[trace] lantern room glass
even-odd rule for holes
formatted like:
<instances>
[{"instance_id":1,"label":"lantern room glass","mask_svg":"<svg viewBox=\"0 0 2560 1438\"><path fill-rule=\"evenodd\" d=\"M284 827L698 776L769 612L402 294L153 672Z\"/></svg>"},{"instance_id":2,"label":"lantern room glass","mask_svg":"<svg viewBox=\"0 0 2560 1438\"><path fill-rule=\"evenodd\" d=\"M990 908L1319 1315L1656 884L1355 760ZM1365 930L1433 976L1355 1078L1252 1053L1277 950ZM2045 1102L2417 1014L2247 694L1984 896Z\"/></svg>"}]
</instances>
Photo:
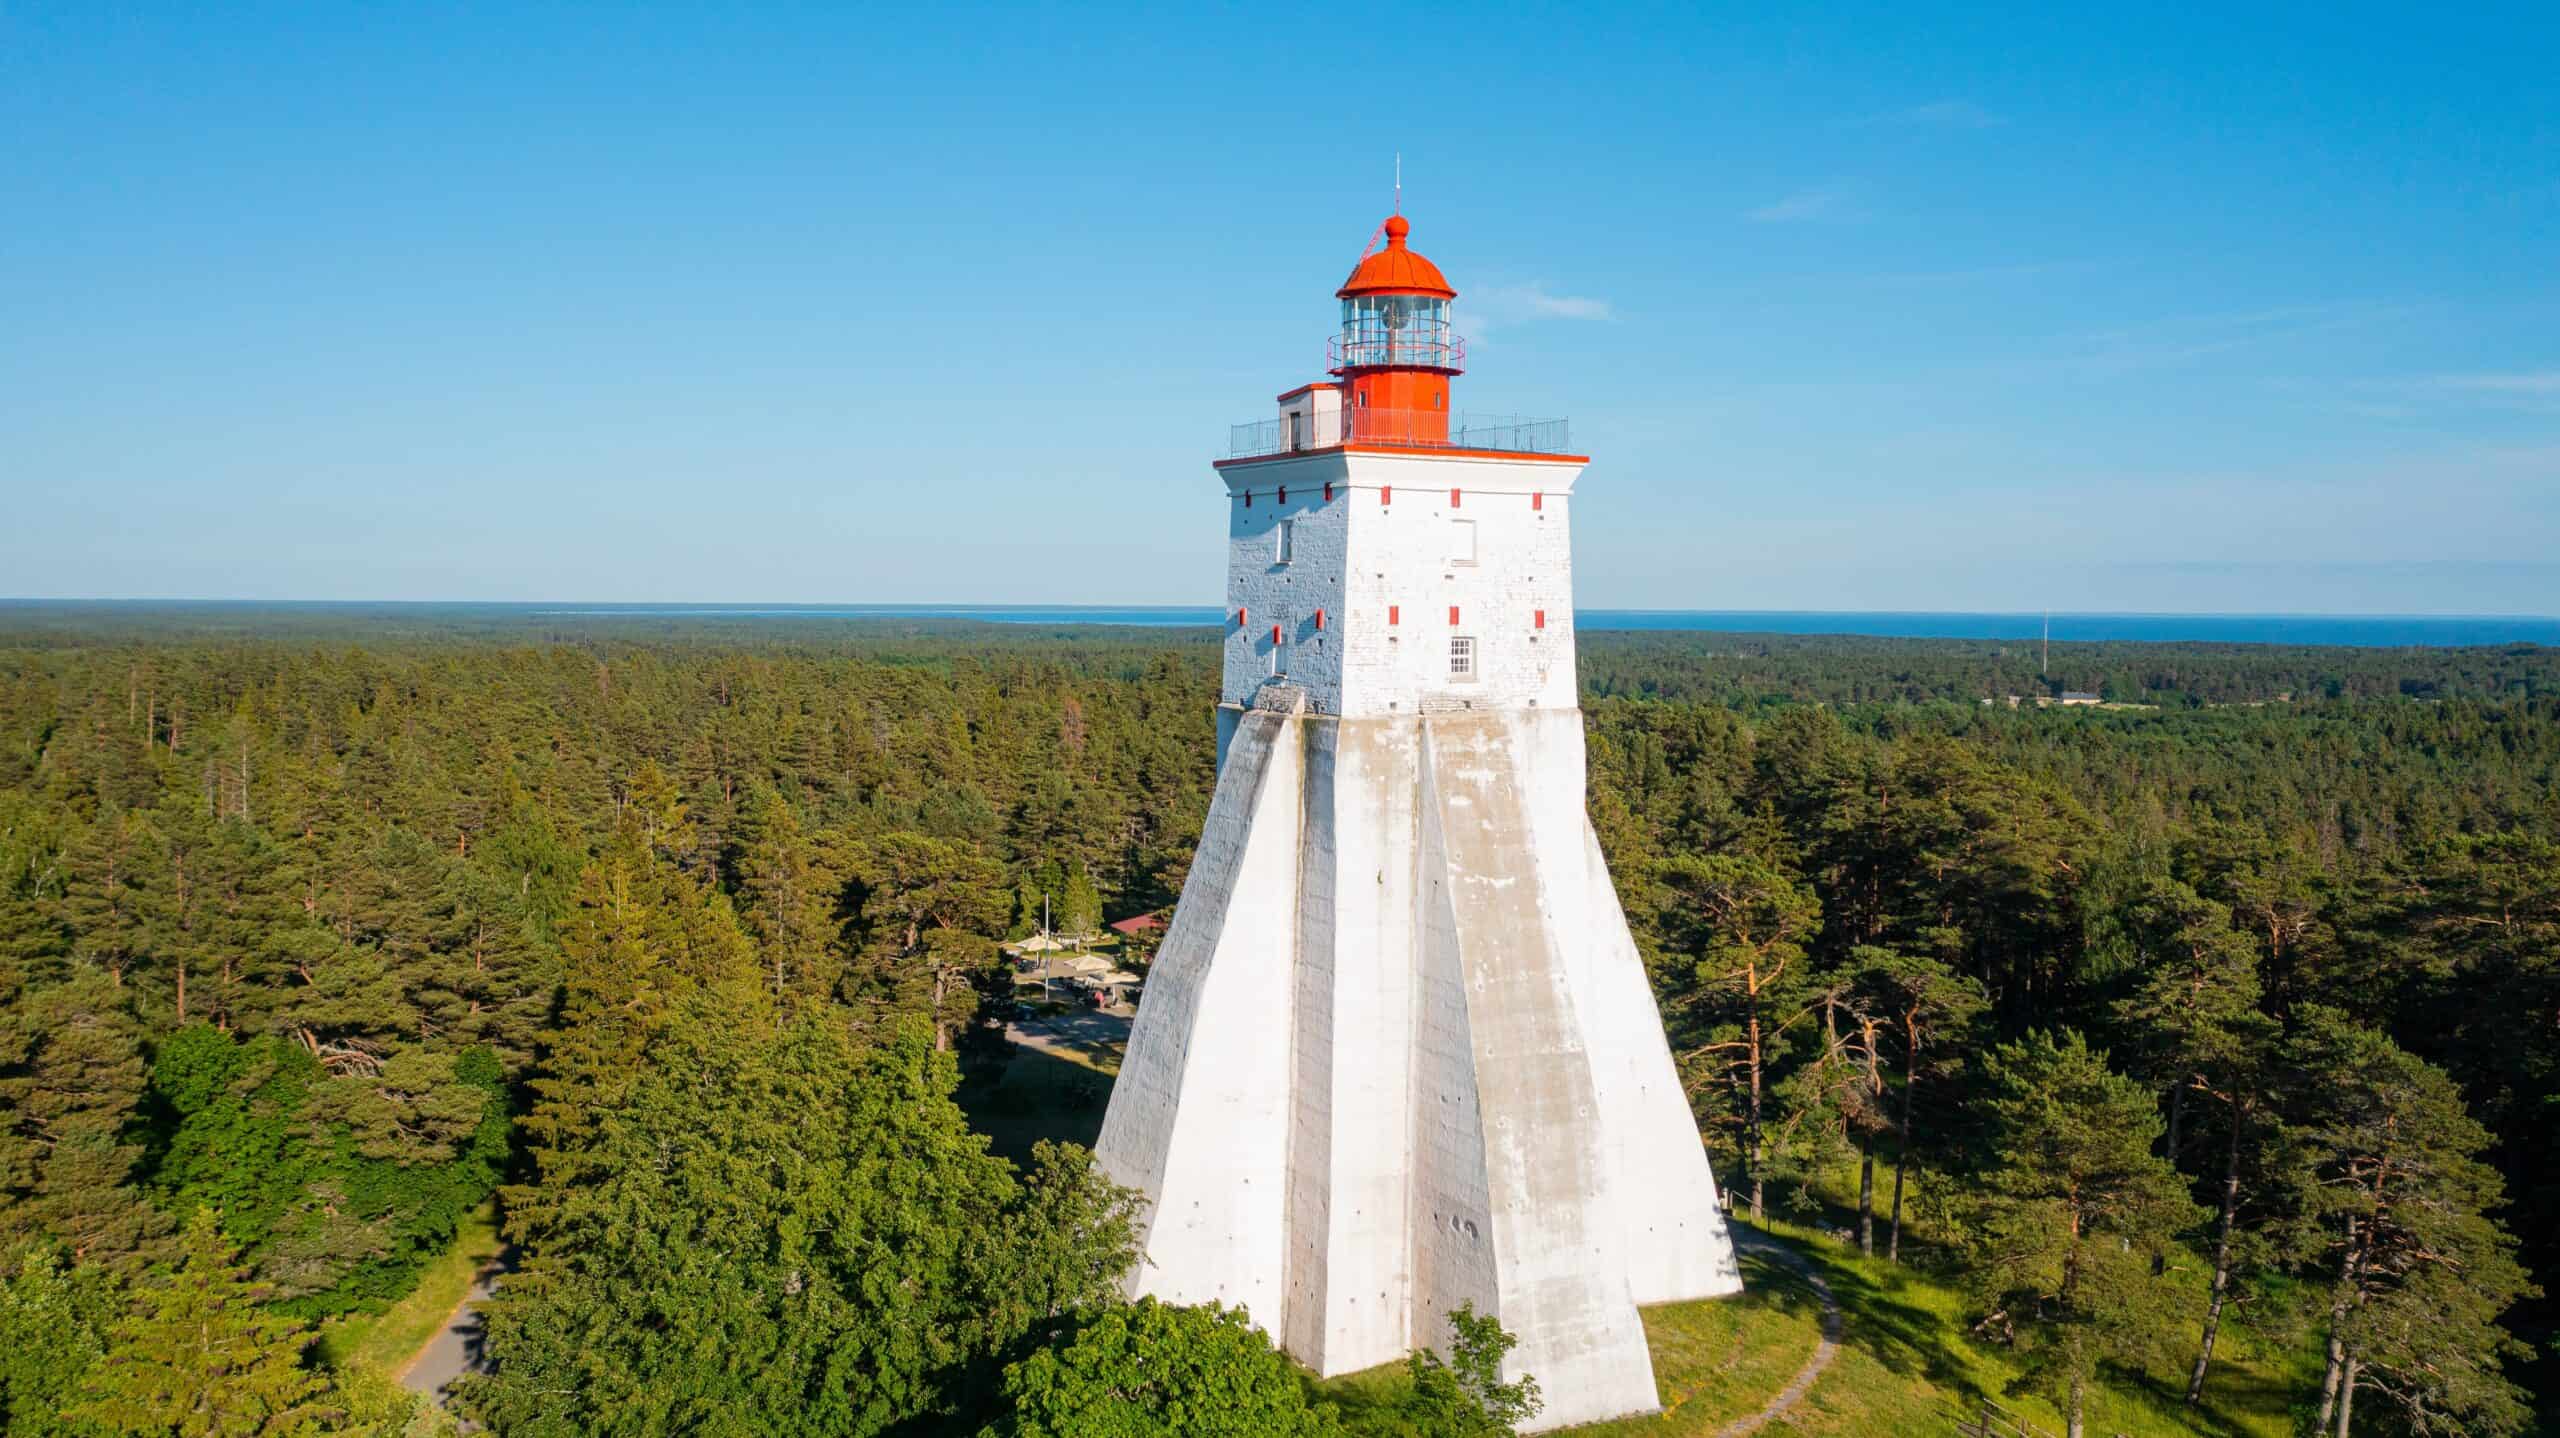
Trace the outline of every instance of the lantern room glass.
<instances>
[{"instance_id":1,"label":"lantern room glass","mask_svg":"<svg viewBox=\"0 0 2560 1438\"><path fill-rule=\"evenodd\" d=\"M1407 365L1438 368L1454 366L1449 300L1430 296L1403 294L1371 294L1345 298L1342 302L1341 362L1346 366Z\"/></svg>"}]
</instances>

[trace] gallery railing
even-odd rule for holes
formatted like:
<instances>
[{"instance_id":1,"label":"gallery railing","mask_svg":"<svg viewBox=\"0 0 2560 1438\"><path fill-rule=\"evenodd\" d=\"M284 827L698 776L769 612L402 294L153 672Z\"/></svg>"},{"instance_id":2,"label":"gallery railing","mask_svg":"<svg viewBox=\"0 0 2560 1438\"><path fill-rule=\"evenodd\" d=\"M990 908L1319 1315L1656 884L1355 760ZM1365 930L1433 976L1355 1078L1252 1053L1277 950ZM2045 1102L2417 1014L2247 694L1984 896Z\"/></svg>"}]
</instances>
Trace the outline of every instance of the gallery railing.
<instances>
[{"instance_id":1,"label":"gallery railing","mask_svg":"<svg viewBox=\"0 0 2560 1438\"><path fill-rule=\"evenodd\" d=\"M1445 411L1356 408L1295 415L1231 426L1228 458L1245 458L1362 444L1459 449L1522 454L1564 454L1570 452L1569 422L1562 419L1533 419L1514 416L1452 415Z\"/></svg>"}]
</instances>

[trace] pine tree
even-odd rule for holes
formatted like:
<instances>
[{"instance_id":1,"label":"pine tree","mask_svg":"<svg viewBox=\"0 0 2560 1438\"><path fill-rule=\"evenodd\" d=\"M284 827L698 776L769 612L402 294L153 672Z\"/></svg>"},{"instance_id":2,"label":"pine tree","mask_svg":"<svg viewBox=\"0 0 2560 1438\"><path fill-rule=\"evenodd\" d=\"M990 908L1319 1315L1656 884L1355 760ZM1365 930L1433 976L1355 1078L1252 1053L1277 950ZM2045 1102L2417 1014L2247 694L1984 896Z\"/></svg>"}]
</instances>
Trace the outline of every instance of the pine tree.
<instances>
[{"instance_id":1,"label":"pine tree","mask_svg":"<svg viewBox=\"0 0 2560 1438\"><path fill-rule=\"evenodd\" d=\"M1079 861L1070 865L1061 905L1059 928L1072 937L1087 939L1099 931L1102 912L1102 897L1087 866Z\"/></svg>"},{"instance_id":2,"label":"pine tree","mask_svg":"<svg viewBox=\"0 0 2560 1438\"><path fill-rule=\"evenodd\" d=\"M2026 1359L2019 1385L2051 1394L2065 1412L2068 1438L2083 1438L2086 1391L2102 1359L2140 1357L2156 1346L2167 1322L2151 1263L2193 1215L2179 1176L2151 1150L2162 1129L2154 1101L2137 1083L2108 1071L2103 1058L2074 1033L2057 1038L2039 1033L1996 1050L1985 1062L1987 1142L1971 1273L1988 1329L2013 1336Z\"/></svg>"},{"instance_id":3,"label":"pine tree","mask_svg":"<svg viewBox=\"0 0 2560 1438\"><path fill-rule=\"evenodd\" d=\"M2508 1306L2537 1292L2515 1259L2515 1241L2491 1215L2504 1204L2503 1182L2480 1157L2490 1144L2446 1074L2334 1010L2305 1004L2287 1058L2298 1083L2310 1211L2329 1238L2331 1286L2319 1427L2347 1438L2357 1398L2370 1390L2393 1402L2415 1431L2514 1432L2527 1417L2520 1393L2502 1374L2499 1360L2528 1354L2498 1323Z\"/></svg>"},{"instance_id":4,"label":"pine tree","mask_svg":"<svg viewBox=\"0 0 2560 1438\"><path fill-rule=\"evenodd\" d=\"M456 1044L486 1044L519 1069L530 1059L549 1009L558 973L555 951L532 936L534 927L516 887L475 862L448 868L437 901L447 942L413 979L413 999L427 1035Z\"/></svg>"},{"instance_id":5,"label":"pine tree","mask_svg":"<svg viewBox=\"0 0 2560 1438\"><path fill-rule=\"evenodd\" d=\"M59 1240L77 1263L123 1264L140 1256L167 1229L166 1218L142 1201L134 1183L142 1149L131 1140L146 1082L138 1034L121 993L103 975L89 974L27 997L0 1021L0 1177L8 1201L0 1204L0 1227L28 1230Z\"/></svg>"},{"instance_id":6,"label":"pine tree","mask_svg":"<svg viewBox=\"0 0 2560 1438\"><path fill-rule=\"evenodd\" d=\"M1719 1076L1728 1098L1723 1125L1732 1131L1748 1189L1751 1220L1764 1223L1771 1093L1778 1073L1784 1029L1802 1016L1797 1002L1806 989L1805 946L1820 930L1820 908L1812 892L1783 872L1759 860L1723 854L1674 857L1657 868L1654 878L1665 943L1688 961L1683 1004L1685 1027L1703 1038L1689 1056Z\"/></svg>"},{"instance_id":7,"label":"pine tree","mask_svg":"<svg viewBox=\"0 0 2560 1438\"><path fill-rule=\"evenodd\" d=\"M975 982L994 974L998 960L992 936L1002 931L1008 907L999 869L961 845L909 832L884 835L851 860L856 867L856 930L861 936L858 965L847 979L848 994L875 1011L931 1014L936 1047L949 1049L954 1031L975 1011Z\"/></svg>"},{"instance_id":8,"label":"pine tree","mask_svg":"<svg viewBox=\"0 0 2560 1438\"><path fill-rule=\"evenodd\" d=\"M122 1433L172 1438L298 1438L330 1432L338 1414L326 1378L303 1367L300 1354L310 1338L307 1324L276 1315L262 1305L263 1290L246 1278L211 1211L199 1208L185 1226L176 1270L148 1279L135 1291L136 1311L114 1328L107 1354L91 1368L73 1415Z\"/></svg>"},{"instance_id":9,"label":"pine tree","mask_svg":"<svg viewBox=\"0 0 2560 1438\"><path fill-rule=\"evenodd\" d=\"M733 865L742 902L741 917L757 944L773 994L816 1002L833 996L841 974L836 913L845 879L829 870L788 804L768 786L758 786L748 797L735 832Z\"/></svg>"},{"instance_id":10,"label":"pine tree","mask_svg":"<svg viewBox=\"0 0 2560 1438\"><path fill-rule=\"evenodd\" d=\"M510 1187L505 1193L511 1236L527 1244L540 1238L571 1191L598 1176L594 1146L606 1119L622 1102L674 996L690 986L682 970L658 944L668 921L656 911L664 889L645 857L626 846L589 866L580 877L576 907L562 926L563 978L560 1015L546 1038L538 1072L529 1083L536 1100L521 1124L543 1182Z\"/></svg>"},{"instance_id":11,"label":"pine tree","mask_svg":"<svg viewBox=\"0 0 2560 1438\"><path fill-rule=\"evenodd\" d=\"M1886 1250L1887 1260L1899 1263L1908 1173L1914 1153L1922 1147L1918 1118L1918 1096L1924 1080L1936 1080L1952 1063L1961 1063L1963 1037L1988 1005L1979 985L1959 975L1935 959L1864 946L1853 953L1870 1010L1882 1014L1902 1046L1901 1094L1893 1127L1897 1142Z\"/></svg>"},{"instance_id":12,"label":"pine tree","mask_svg":"<svg viewBox=\"0 0 2560 1438\"><path fill-rule=\"evenodd\" d=\"M160 935L160 917L166 895L156 889L158 836L145 816L128 809L112 809L98 815L64 856L64 890L57 912L74 937L74 958L120 987L132 972L147 962Z\"/></svg>"},{"instance_id":13,"label":"pine tree","mask_svg":"<svg viewBox=\"0 0 2560 1438\"><path fill-rule=\"evenodd\" d=\"M2228 1081L2230 1071L2245 1059L2261 1029L2256 947L2247 935L2234 928L2229 909L2174 881L2156 881L2132 903L2128 924L2146 960L2140 985L2115 1007L2115 1023L2135 1041L2130 1045L2144 1075L2165 1093L2169 1115L2164 1153L2174 1165L2184 1158L2187 1101L2197 1089Z\"/></svg>"}]
</instances>

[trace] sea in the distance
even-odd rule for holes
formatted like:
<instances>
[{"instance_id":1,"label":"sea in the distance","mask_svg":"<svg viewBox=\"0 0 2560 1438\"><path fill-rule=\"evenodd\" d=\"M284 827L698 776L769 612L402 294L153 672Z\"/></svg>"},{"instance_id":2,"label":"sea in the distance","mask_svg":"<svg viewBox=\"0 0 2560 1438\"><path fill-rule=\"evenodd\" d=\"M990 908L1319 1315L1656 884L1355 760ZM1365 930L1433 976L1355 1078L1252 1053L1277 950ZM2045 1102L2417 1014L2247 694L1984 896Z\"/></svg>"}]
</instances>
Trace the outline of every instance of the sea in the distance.
<instances>
[{"instance_id":1,"label":"sea in the distance","mask_svg":"<svg viewBox=\"0 0 2560 1438\"><path fill-rule=\"evenodd\" d=\"M2237 643L2374 647L2560 644L2560 616L2502 616L2055 614L2049 618L2051 639L2068 642L2115 641ZM1577 609L1577 627L1587 630L1690 631L2032 641L2044 634L2046 615L2009 613ZM961 605L866 605L810 606L600 604L575 606L505 606L548 617L955 619L1030 625L1088 624L1163 627L1214 626L1225 611L1209 606L1137 607Z\"/></svg>"}]
</instances>

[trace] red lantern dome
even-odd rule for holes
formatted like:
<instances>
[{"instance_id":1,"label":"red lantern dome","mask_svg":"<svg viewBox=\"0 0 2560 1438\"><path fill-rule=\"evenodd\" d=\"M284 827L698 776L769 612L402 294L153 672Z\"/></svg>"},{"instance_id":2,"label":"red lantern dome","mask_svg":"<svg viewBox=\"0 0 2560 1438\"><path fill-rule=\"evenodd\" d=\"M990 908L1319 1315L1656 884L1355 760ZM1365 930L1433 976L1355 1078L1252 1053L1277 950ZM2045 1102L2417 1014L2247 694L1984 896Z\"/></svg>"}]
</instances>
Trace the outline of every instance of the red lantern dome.
<instances>
[{"instance_id":1,"label":"red lantern dome","mask_svg":"<svg viewBox=\"0 0 2560 1438\"><path fill-rule=\"evenodd\" d=\"M1398 213L1384 222L1385 248L1363 258L1337 293L1338 298L1377 294L1403 294L1428 296L1447 301L1457 296L1435 264L1406 246L1411 225Z\"/></svg>"}]
</instances>

